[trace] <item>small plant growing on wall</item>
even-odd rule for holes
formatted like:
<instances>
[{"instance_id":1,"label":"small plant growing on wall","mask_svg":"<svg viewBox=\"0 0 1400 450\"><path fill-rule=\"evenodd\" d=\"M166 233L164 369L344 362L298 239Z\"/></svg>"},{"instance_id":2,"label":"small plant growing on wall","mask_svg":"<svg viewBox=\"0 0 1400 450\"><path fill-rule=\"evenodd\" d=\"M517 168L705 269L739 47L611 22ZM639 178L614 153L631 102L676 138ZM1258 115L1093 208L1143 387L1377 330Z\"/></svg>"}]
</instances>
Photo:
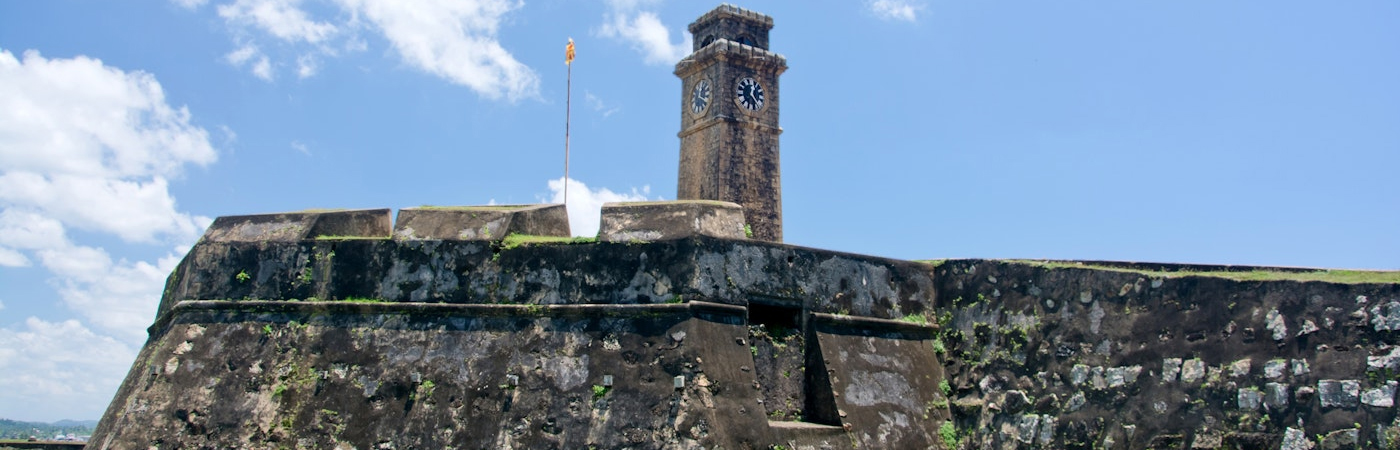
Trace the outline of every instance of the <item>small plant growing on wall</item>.
<instances>
[{"instance_id":1,"label":"small plant growing on wall","mask_svg":"<svg viewBox=\"0 0 1400 450\"><path fill-rule=\"evenodd\" d=\"M939 427L939 434L945 445L945 448L955 448L958 442L957 435L957 431L954 425L951 421L946 421Z\"/></svg>"}]
</instances>

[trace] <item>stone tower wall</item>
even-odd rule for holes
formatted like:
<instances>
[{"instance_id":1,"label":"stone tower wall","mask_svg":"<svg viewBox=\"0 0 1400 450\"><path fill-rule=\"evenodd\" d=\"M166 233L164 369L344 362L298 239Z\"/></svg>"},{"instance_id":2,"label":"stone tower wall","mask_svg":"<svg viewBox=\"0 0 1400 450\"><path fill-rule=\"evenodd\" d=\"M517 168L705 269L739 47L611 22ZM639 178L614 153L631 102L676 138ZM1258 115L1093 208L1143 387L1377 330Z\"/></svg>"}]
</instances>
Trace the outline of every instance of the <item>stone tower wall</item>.
<instances>
[{"instance_id":1,"label":"stone tower wall","mask_svg":"<svg viewBox=\"0 0 1400 450\"><path fill-rule=\"evenodd\" d=\"M675 74L682 79L681 116L681 152L678 182L678 198L727 201L742 204L754 238L775 242L782 242L782 216L779 136L782 131L779 125L780 100L779 77L787 68L783 56L767 51L768 31L772 26L772 19L760 14L726 5L708 13L690 27L698 37L695 52L677 65ZM757 111L749 111L737 105L734 98L737 81L748 76L758 81L765 91L765 104ZM690 97L693 87L701 80L708 80L713 90L710 106L701 114L692 114L690 107ZM738 42L741 36L754 38L756 45L745 45ZM711 44L700 46L707 37L715 37Z\"/></svg>"}]
</instances>

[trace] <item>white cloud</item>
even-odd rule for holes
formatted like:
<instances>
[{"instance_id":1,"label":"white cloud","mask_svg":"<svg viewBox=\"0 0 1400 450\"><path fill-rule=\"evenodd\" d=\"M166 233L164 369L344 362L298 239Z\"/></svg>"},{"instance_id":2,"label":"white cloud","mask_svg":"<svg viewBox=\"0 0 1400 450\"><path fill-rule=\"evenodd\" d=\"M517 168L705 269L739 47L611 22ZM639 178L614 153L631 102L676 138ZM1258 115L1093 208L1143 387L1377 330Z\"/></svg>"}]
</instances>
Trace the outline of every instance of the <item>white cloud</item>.
<instances>
[{"instance_id":1,"label":"white cloud","mask_svg":"<svg viewBox=\"0 0 1400 450\"><path fill-rule=\"evenodd\" d=\"M231 64L236 66L240 66L254 57L260 55L260 53L256 46L248 45L244 45L225 55L225 60Z\"/></svg>"},{"instance_id":2,"label":"white cloud","mask_svg":"<svg viewBox=\"0 0 1400 450\"><path fill-rule=\"evenodd\" d=\"M318 73L318 56L336 56L342 51L366 50L368 43L358 35L365 31L382 35L409 66L471 89L486 98L514 101L538 96L538 76L502 46L497 37L500 26L508 14L522 6L523 2L515 0L426 0L407 2L392 0L332 0L331 18L318 18L302 7L300 0L236 0L218 7L219 14L234 30L235 40L253 42L264 36L274 39L295 54L297 76L304 79ZM250 64L252 72L261 79L270 80L276 76L274 69L285 65L273 61L250 44L243 44L225 57L235 67Z\"/></svg>"},{"instance_id":3,"label":"white cloud","mask_svg":"<svg viewBox=\"0 0 1400 450\"><path fill-rule=\"evenodd\" d=\"M26 267L32 265L29 259L21 253L15 250L3 247L0 247L0 266L5 267Z\"/></svg>"},{"instance_id":4,"label":"white cloud","mask_svg":"<svg viewBox=\"0 0 1400 450\"><path fill-rule=\"evenodd\" d=\"M315 75L318 70L318 64L315 58L309 55L303 55L297 59L298 73L297 71L298 78L304 79Z\"/></svg>"},{"instance_id":5,"label":"white cloud","mask_svg":"<svg viewBox=\"0 0 1400 450\"><path fill-rule=\"evenodd\" d=\"M912 22L916 21L918 13L924 9L923 4L918 4L905 0L871 0L866 2L868 7L877 17L888 20L898 20Z\"/></svg>"},{"instance_id":6,"label":"white cloud","mask_svg":"<svg viewBox=\"0 0 1400 450\"><path fill-rule=\"evenodd\" d=\"M692 38L687 31L681 31L681 42L672 44L670 31L660 20L656 13L644 9L655 2L632 0L613 0L608 2L611 10L604 15L604 22L597 32L598 36L625 41L642 54L647 64L665 65L674 64L690 52L692 45Z\"/></svg>"},{"instance_id":7,"label":"white cloud","mask_svg":"<svg viewBox=\"0 0 1400 450\"><path fill-rule=\"evenodd\" d=\"M114 234L127 241L156 242L161 236L186 241L197 235L196 218L178 211L168 189L168 178L179 176L187 165L204 166L218 158L204 129L191 124L188 110L167 105L160 85L150 73L121 71L84 56L68 59L46 59L34 51L25 52L23 61L0 49L0 208L34 212L77 228Z\"/></svg>"},{"instance_id":8,"label":"white cloud","mask_svg":"<svg viewBox=\"0 0 1400 450\"><path fill-rule=\"evenodd\" d=\"M6 307L5 306L3 302L4 301L0 301L0 310L2 310Z\"/></svg>"},{"instance_id":9,"label":"white cloud","mask_svg":"<svg viewBox=\"0 0 1400 450\"><path fill-rule=\"evenodd\" d=\"M272 81L274 77L271 64L269 60L266 56L260 56L256 62L251 66L251 72L257 77L265 81Z\"/></svg>"},{"instance_id":10,"label":"white cloud","mask_svg":"<svg viewBox=\"0 0 1400 450\"><path fill-rule=\"evenodd\" d=\"M170 175L178 172L186 163L207 164L217 159L213 149L208 145L206 131L190 124L188 110L167 106L160 84L149 74L138 71L129 73L103 65L102 61L82 56L70 59L47 59L34 51L25 52L23 62L6 50L0 50L0 130L6 145L0 147L0 159L6 168L30 171L53 171L85 175Z\"/></svg>"},{"instance_id":11,"label":"white cloud","mask_svg":"<svg viewBox=\"0 0 1400 450\"><path fill-rule=\"evenodd\" d=\"M167 105L160 84L149 74L110 67L92 58L48 59L30 50L20 59L0 49L0 267L36 263L46 269L61 302L81 319L49 322L32 317L16 328L0 328L0 387L0 416L42 420L98 418L120 383L143 340L163 290L165 279L210 219L178 210L167 181L181 176L186 167L210 165L218 158L205 130L192 124L189 111ZM74 242L70 228L116 237L124 241L173 247L166 257L150 262L114 258L104 249ZM228 55L231 62L255 58L255 50ZM223 134L233 140L231 129Z\"/></svg>"},{"instance_id":12,"label":"white cloud","mask_svg":"<svg viewBox=\"0 0 1400 450\"><path fill-rule=\"evenodd\" d=\"M0 203L16 209L42 211L46 216L56 218L64 223L78 228L112 233L126 241L152 243L162 236L173 236L183 240L195 237L201 230L196 227L196 218L177 210L175 200L170 194L167 180L159 176L132 179L9 171L0 175Z\"/></svg>"},{"instance_id":13,"label":"white cloud","mask_svg":"<svg viewBox=\"0 0 1400 450\"><path fill-rule=\"evenodd\" d=\"M65 304L89 322L128 343L138 344L146 338L145 328L155 320L154 313L159 302L167 276L175 269L182 255L172 253L152 264L142 261L113 260L104 249L82 246L71 246L63 248L39 251L39 257L45 267L60 277L54 281Z\"/></svg>"},{"instance_id":14,"label":"white cloud","mask_svg":"<svg viewBox=\"0 0 1400 450\"><path fill-rule=\"evenodd\" d=\"M15 267L31 266L31 260L18 250L31 250L57 247L64 244L62 225L57 221L34 213L24 212L13 209L0 210L0 266Z\"/></svg>"},{"instance_id":15,"label":"white cloud","mask_svg":"<svg viewBox=\"0 0 1400 450\"><path fill-rule=\"evenodd\" d=\"M150 324L164 286L165 279L178 263L181 251L174 251L154 264L141 261L113 260L104 249L77 245L67 238L63 225L57 220L35 212L8 208L0 212L0 248L32 251L45 269L55 276L51 281L66 306L90 323L130 344L139 344L145 337L144 328ZM206 219L197 224L201 229L209 224Z\"/></svg>"},{"instance_id":16,"label":"white cloud","mask_svg":"<svg viewBox=\"0 0 1400 450\"><path fill-rule=\"evenodd\" d=\"M206 0L171 0L176 4L187 9L196 9L201 6L208 2Z\"/></svg>"},{"instance_id":17,"label":"white cloud","mask_svg":"<svg viewBox=\"0 0 1400 450\"><path fill-rule=\"evenodd\" d=\"M603 117L606 118L617 112L622 108L606 104L602 99L587 91L585 91L585 99L594 110L602 114Z\"/></svg>"},{"instance_id":18,"label":"white cloud","mask_svg":"<svg viewBox=\"0 0 1400 450\"><path fill-rule=\"evenodd\" d=\"M211 164L217 156L204 129L191 124L189 111L167 105L160 84L149 73L121 71L92 58L47 59L34 52L26 52L22 61L0 49L0 266L35 260L54 276L51 281L65 305L101 330L131 344L141 342L163 289L165 276L172 270L184 250L176 250L157 262L114 260L104 249L75 243L66 230L74 228L115 236L127 242L189 247L211 220L178 210L167 180L180 176L186 167Z\"/></svg>"},{"instance_id":19,"label":"white cloud","mask_svg":"<svg viewBox=\"0 0 1400 450\"><path fill-rule=\"evenodd\" d=\"M219 128L222 134L223 134L224 142L226 145L234 143L237 139L237 133L226 125L220 125Z\"/></svg>"},{"instance_id":20,"label":"white cloud","mask_svg":"<svg viewBox=\"0 0 1400 450\"><path fill-rule=\"evenodd\" d=\"M30 316L22 326L14 329L0 328L0 386L7 387L0 390L0 417L47 421L66 419L88 419L100 417L125 375L136 355L135 347L95 333L76 321L48 322Z\"/></svg>"},{"instance_id":21,"label":"white cloud","mask_svg":"<svg viewBox=\"0 0 1400 450\"><path fill-rule=\"evenodd\" d=\"M235 67L241 68L245 66L249 67L251 73L255 76L265 81L272 81L274 76L269 58L260 51L255 45L245 44L238 48L224 55L224 60Z\"/></svg>"},{"instance_id":22,"label":"white cloud","mask_svg":"<svg viewBox=\"0 0 1400 450\"><path fill-rule=\"evenodd\" d=\"M501 0L478 0L464 1L442 0L403 2L392 0L340 0L348 9L364 15L393 45L401 57L412 66L472 89L488 99L504 98L511 101L538 96L538 78L535 72L516 60L497 40L498 27L507 13L522 6L522 2Z\"/></svg>"},{"instance_id":23,"label":"white cloud","mask_svg":"<svg viewBox=\"0 0 1400 450\"><path fill-rule=\"evenodd\" d=\"M304 42L313 44L325 41L337 31L337 27L326 22L320 22L310 19L305 11L299 8L300 0L238 0L233 3L222 5L217 8L219 16L232 23L250 25L270 34L281 40L291 42Z\"/></svg>"},{"instance_id":24,"label":"white cloud","mask_svg":"<svg viewBox=\"0 0 1400 450\"><path fill-rule=\"evenodd\" d=\"M303 143L299 141L292 141L290 145L292 149L306 156L310 156L311 154L308 146Z\"/></svg>"},{"instance_id":25,"label":"white cloud","mask_svg":"<svg viewBox=\"0 0 1400 450\"><path fill-rule=\"evenodd\" d=\"M606 188L592 189L582 182L574 179L568 179L568 200L566 207L568 213L571 231L574 236L597 236L600 227L601 207L606 202L625 202L649 200L649 186L644 186L640 192L634 187L630 193L616 193ZM548 180L548 186L553 195L548 203L564 203L564 178Z\"/></svg>"}]
</instances>

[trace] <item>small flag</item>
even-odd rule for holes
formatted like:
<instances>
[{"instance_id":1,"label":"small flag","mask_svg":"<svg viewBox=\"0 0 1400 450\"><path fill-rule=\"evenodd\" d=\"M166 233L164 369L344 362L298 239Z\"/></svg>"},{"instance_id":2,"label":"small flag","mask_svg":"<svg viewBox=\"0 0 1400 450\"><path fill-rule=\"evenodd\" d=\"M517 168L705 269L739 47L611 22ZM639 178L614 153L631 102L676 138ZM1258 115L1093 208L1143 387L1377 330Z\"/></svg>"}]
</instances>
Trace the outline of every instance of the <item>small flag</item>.
<instances>
[{"instance_id":1,"label":"small flag","mask_svg":"<svg viewBox=\"0 0 1400 450\"><path fill-rule=\"evenodd\" d=\"M570 37L568 43L566 46L566 65L571 65L571 63L575 57L575 46L573 41Z\"/></svg>"}]
</instances>

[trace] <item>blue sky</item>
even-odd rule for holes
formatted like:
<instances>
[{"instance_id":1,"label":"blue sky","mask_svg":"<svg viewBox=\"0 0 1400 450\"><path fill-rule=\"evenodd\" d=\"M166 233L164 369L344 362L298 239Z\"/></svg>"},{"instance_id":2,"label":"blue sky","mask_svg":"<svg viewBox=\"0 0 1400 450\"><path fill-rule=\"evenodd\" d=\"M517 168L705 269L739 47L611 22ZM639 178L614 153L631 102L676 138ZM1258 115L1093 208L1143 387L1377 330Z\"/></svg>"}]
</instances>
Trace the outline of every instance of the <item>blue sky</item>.
<instances>
[{"instance_id":1,"label":"blue sky","mask_svg":"<svg viewBox=\"0 0 1400 450\"><path fill-rule=\"evenodd\" d=\"M311 209L552 202L562 185L566 38L579 43L574 70L570 208L577 234L595 230L601 201L675 198L682 88L672 66L691 49L685 25L717 4L658 0L563 1L155 0L140 2L0 2L0 387L0 417L27 420L98 418L143 342L165 277L214 216ZM790 69L782 77L782 166L786 241L793 244L907 259L958 257L1093 259L1385 269L1400 269L1400 111L1400 3L1392 1L956 2L905 0L805 2L752 1L741 5L775 17L771 49L786 56Z\"/></svg>"}]
</instances>

